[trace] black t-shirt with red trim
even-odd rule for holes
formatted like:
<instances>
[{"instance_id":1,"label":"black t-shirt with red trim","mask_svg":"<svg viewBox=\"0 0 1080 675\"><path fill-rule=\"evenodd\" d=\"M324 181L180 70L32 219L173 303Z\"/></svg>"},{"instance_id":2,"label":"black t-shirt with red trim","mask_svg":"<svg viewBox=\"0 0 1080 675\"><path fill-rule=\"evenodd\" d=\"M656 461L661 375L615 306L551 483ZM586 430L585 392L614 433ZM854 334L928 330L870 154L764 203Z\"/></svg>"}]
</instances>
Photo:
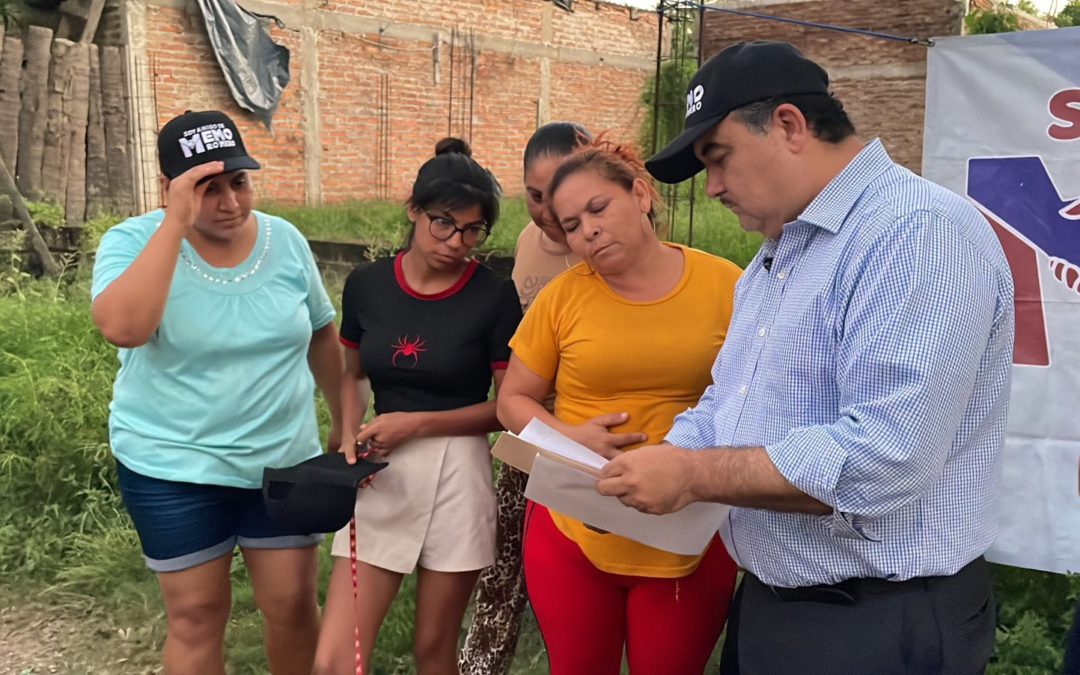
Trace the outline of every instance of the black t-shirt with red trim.
<instances>
[{"instance_id":1,"label":"black t-shirt with red trim","mask_svg":"<svg viewBox=\"0 0 1080 675\"><path fill-rule=\"evenodd\" d=\"M491 270L472 260L459 280L444 292L425 296L408 287L401 268L401 253L393 258L382 259L356 267L345 282L342 303L341 341L348 347L359 349L361 366L370 379L377 413L451 410L487 401L493 370L505 368L510 356L509 342L522 316L518 297L512 282L499 279Z\"/></svg>"}]
</instances>

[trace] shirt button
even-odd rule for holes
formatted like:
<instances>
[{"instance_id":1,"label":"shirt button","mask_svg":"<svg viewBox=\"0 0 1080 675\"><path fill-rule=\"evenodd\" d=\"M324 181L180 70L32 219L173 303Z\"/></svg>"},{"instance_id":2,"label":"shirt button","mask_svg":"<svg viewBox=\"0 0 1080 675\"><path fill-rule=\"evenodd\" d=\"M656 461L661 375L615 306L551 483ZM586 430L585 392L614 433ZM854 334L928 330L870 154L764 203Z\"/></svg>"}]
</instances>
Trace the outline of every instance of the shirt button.
<instances>
[{"instance_id":1,"label":"shirt button","mask_svg":"<svg viewBox=\"0 0 1080 675\"><path fill-rule=\"evenodd\" d=\"M782 271L778 271L776 275L777 279L782 280L784 280L786 276L786 273Z\"/></svg>"},{"instance_id":2,"label":"shirt button","mask_svg":"<svg viewBox=\"0 0 1080 675\"><path fill-rule=\"evenodd\" d=\"M746 396L748 389L744 384L739 390L739 394L742 396Z\"/></svg>"},{"instance_id":3,"label":"shirt button","mask_svg":"<svg viewBox=\"0 0 1080 675\"><path fill-rule=\"evenodd\" d=\"M766 329L763 327L759 329L758 334L760 337L764 337L766 334Z\"/></svg>"}]
</instances>

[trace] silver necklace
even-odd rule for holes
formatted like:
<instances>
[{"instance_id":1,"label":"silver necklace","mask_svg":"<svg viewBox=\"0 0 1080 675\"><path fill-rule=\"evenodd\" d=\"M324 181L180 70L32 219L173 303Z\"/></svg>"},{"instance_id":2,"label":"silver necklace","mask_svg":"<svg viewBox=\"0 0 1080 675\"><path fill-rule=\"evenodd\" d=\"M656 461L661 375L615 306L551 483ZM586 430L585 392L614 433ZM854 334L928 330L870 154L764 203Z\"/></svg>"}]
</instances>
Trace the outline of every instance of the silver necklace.
<instances>
[{"instance_id":1,"label":"silver necklace","mask_svg":"<svg viewBox=\"0 0 1080 675\"><path fill-rule=\"evenodd\" d=\"M259 256L252 267L247 271L241 274L231 277L223 277L209 274L194 263L181 247L181 256L186 266L204 279L212 283L219 284L225 284L238 283L243 281L255 274L260 268L265 260L269 251L271 243L271 229L268 222L265 226L264 245Z\"/></svg>"}]
</instances>

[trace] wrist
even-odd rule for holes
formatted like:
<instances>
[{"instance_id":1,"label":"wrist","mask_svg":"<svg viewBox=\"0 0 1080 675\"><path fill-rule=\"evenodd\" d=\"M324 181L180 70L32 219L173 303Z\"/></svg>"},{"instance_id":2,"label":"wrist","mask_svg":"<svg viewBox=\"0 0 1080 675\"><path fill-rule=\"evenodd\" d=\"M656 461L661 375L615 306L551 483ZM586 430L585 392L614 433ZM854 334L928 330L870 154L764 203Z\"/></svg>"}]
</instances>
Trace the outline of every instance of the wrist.
<instances>
[{"instance_id":1,"label":"wrist","mask_svg":"<svg viewBox=\"0 0 1080 675\"><path fill-rule=\"evenodd\" d=\"M158 231L167 232L181 239L186 235L190 225L166 210L165 216Z\"/></svg>"},{"instance_id":2,"label":"wrist","mask_svg":"<svg viewBox=\"0 0 1080 675\"><path fill-rule=\"evenodd\" d=\"M430 435L431 419L431 414L426 412L413 412L409 421L411 422L413 431L411 437L424 437Z\"/></svg>"},{"instance_id":3,"label":"wrist","mask_svg":"<svg viewBox=\"0 0 1080 675\"><path fill-rule=\"evenodd\" d=\"M704 465L705 453L700 451L683 450L683 457L684 485L686 492L690 494L693 501L708 501L708 491L705 485L706 468Z\"/></svg>"}]
</instances>

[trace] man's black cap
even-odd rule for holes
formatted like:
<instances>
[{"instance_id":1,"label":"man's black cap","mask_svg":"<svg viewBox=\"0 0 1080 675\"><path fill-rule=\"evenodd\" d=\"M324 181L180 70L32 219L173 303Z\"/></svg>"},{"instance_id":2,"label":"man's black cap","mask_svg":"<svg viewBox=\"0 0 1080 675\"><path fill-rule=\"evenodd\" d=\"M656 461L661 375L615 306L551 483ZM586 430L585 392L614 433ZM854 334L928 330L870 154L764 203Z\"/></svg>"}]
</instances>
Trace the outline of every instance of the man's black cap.
<instances>
[{"instance_id":1,"label":"man's black cap","mask_svg":"<svg viewBox=\"0 0 1080 675\"><path fill-rule=\"evenodd\" d=\"M215 161L224 161L224 173L243 169L256 170L261 168L260 164L248 155L239 131L233 121L225 113L218 111L206 111L196 112L188 111L166 123L158 133L158 154L161 171L166 178L173 179L196 166Z\"/></svg>"},{"instance_id":2,"label":"man's black cap","mask_svg":"<svg viewBox=\"0 0 1080 675\"><path fill-rule=\"evenodd\" d=\"M291 467L278 469L264 468L262 488L265 506L273 520L300 533L325 533L337 531L349 522L353 515L357 497L357 488L362 481L387 466L385 462L380 463L359 459L353 465L348 464L344 454L332 453L321 455Z\"/></svg>"},{"instance_id":3,"label":"man's black cap","mask_svg":"<svg viewBox=\"0 0 1080 675\"><path fill-rule=\"evenodd\" d=\"M805 56L790 43L771 41L742 42L728 47L709 59L695 74L691 80L686 94L686 118L683 132L645 163L647 170L658 180L665 183L678 183L691 177L705 168L693 153L693 143L704 133L720 122L732 111L747 105L776 97L805 94L828 94L828 76L825 70Z\"/></svg>"}]
</instances>

